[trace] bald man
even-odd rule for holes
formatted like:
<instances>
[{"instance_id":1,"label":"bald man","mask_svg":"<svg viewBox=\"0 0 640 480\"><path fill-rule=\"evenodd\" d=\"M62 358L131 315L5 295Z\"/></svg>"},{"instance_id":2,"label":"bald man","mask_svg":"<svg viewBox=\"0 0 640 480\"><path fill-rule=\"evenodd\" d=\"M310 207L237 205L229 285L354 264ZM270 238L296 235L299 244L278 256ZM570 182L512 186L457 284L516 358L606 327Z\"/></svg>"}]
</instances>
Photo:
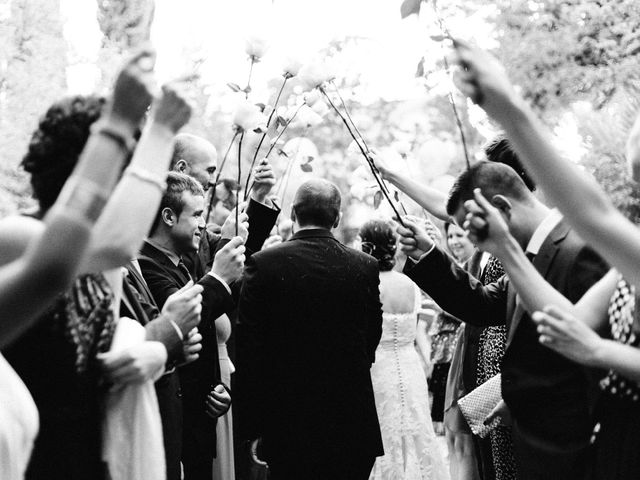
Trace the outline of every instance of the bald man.
<instances>
[{"instance_id":1,"label":"bald man","mask_svg":"<svg viewBox=\"0 0 640 480\"><path fill-rule=\"evenodd\" d=\"M330 232L339 225L341 200L339 189L328 181L316 179L304 183L296 193L291 214L295 232L290 240L255 254L246 263L239 304L237 389L236 404L249 419L247 435L253 438L262 437L265 457L274 480L291 479L367 480L375 459L383 451L370 374L370 369L382 331L382 314L378 288L379 274L376 259L342 245Z\"/></svg>"}]
</instances>

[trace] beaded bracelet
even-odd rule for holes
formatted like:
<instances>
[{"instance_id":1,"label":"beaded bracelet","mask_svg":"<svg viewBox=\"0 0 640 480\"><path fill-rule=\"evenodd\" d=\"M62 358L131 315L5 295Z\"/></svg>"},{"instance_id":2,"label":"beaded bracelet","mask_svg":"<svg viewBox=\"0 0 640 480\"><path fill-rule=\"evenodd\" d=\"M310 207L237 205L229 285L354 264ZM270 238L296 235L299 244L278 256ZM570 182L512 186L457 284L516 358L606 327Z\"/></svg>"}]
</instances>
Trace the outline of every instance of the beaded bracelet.
<instances>
[{"instance_id":1,"label":"beaded bracelet","mask_svg":"<svg viewBox=\"0 0 640 480\"><path fill-rule=\"evenodd\" d=\"M116 142L127 152L132 152L136 146L136 142L132 135L124 129L119 128L112 124L105 122L101 122L99 121L91 126L91 133L95 135L102 135Z\"/></svg>"},{"instance_id":2,"label":"beaded bracelet","mask_svg":"<svg viewBox=\"0 0 640 480\"><path fill-rule=\"evenodd\" d=\"M91 223L95 223L101 214L108 199L108 194L102 186L90 180L74 175L65 184L56 203L61 208L80 215L86 219Z\"/></svg>"}]
</instances>

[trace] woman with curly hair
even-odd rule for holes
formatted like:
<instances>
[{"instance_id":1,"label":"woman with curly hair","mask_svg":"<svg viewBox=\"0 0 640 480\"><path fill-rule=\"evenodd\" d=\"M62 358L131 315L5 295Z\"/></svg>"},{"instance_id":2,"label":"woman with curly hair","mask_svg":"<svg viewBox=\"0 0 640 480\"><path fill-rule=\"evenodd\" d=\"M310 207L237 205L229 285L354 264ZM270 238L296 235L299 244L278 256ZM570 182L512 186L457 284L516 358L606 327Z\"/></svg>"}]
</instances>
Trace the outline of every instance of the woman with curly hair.
<instances>
[{"instance_id":1,"label":"woman with curly hair","mask_svg":"<svg viewBox=\"0 0 640 480\"><path fill-rule=\"evenodd\" d=\"M172 152L174 134L189 118L190 108L173 88L164 88L162 96L154 107L129 167L122 171L135 145L133 138L151 101L153 53L143 52L128 63L117 79L112 102L96 97L75 96L55 103L46 113L32 137L23 165L31 175L31 183L40 208L34 218L24 217L6 219L0 222L0 264L6 264L22 254L26 241L43 233L43 222L52 206L69 194L65 185L77 181L75 168L82 150L91 151L97 141L103 142L99 152L100 168L95 172L93 190L83 189L73 192L72 200L85 207L97 220L88 250L78 270L81 274L66 293L58 297L46 313L25 333L3 352L27 386L37 406L40 417L40 431L26 475L30 479L99 479L107 477L101 451L102 439L103 402L109 384L146 381L151 373L164 365L167 353L154 342L144 342L124 352L109 352L118 319L117 311L122 285L121 267L134 255L153 221L164 190L164 180ZM104 193L103 199L115 187L114 192L100 214L103 205L95 199L95 192ZM132 377L134 361L141 367ZM45 279L33 278L34 283Z\"/></svg>"},{"instance_id":2,"label":"woman with curly hair","mask_svg":"<svg viewBox=\"0 0 640 480\"><path fill-rule=\"evenodd\" d=\"M377 459L370 476L372 480L388 480L402 478L433 480L448 479L448 473L440 453L429 410L427 382L419 354L415 347L418 313L421 303L421 292L404 274L394 271L396 248L396 237L393 226L388 222L373 220L363 225L359 232L362 250L376 258L380 269L380 296L383 312L383 332L376 354L376 360L371 369L371 373L385 454Z\"/></svg>"}]
</instances>

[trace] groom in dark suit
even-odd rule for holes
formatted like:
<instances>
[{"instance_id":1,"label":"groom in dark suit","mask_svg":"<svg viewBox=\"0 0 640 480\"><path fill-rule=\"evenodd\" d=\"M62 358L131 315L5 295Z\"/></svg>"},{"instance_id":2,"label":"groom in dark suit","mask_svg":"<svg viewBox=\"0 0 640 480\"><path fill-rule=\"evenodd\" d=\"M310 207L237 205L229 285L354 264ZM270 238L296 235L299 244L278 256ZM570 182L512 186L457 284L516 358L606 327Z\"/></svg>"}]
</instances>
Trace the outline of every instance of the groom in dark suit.
<instances>
[{"instance_id":1,"label":"groom in dark suit","mask_svg":"<svg viewBox=\"0 0 640 480\"><path fill-rule=\"evenodd\" d=\"M514 446L519 479L570 479L581 480L585 477L586 454L592 429L593 381L588 370L539 344L536 328L506 276L491 284L484 286L460 267L415 226L410 229L399 228L404 251L418 263L409 262L404 271L447 312L470 324L483 326L507 324L507 349L502 362L502 394L513 421ZM502 214L513 236L547 282L574 303L608 270L602 259L582 241L563 220L558 211L549 209L530 192L515 171L507 166L489 162L479 162L459 176L450 193L447 211L462 226L466 215L464 202L473 198L473 189L478 188Z\"/></svg>"},{"instance_id":2,"label":"groom in dark suit","mask_svg":"<svg viewBox=\"0 0 640 480\"><path fill-rule=\"evenodd\" d=\"M374 258L344 246L330 232L340 221L340 194L335 184L316 178L305 183L297 191L292 208L296 232L290 240L256 254L247 261L239 304L237 392L236 408L243 408L249 420L251 438L262 437L264 453L274 480L289 479L367 479L376 457L383 454L382 444L370 375L370 369L381 334L382 315L378 286L378 267Z\"/></svg>"}]
</instances>

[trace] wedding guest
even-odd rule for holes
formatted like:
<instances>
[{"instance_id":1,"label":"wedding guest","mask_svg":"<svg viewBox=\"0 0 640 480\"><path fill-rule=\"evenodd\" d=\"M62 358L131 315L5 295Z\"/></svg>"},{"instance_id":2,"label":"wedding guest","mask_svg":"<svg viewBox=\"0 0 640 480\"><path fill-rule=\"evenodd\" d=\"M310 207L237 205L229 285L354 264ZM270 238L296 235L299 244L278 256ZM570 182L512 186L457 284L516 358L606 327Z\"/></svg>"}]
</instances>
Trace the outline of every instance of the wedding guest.
<instances>
[{"instance_id":1,"label":"wedding guest","mask_svg":"<svg viewBox=\"0 0 640 480\"><path fill-rule=\"evenodd\" d=\"M514 281L525 280L536 283L526 301L531 310L546 304L553 304L532 316L539 326L541 344L579 363L611 370L600 384L604 392L600 398L596 413L597 427L594 431L594 445L590 465L591 478L631 479L638 476L640 466L634 448L639 442L637 421L639 417L637 384L640 359L638 352L634 289L613 271L589 291L575 307L543 282L538 277L521 258L511 239L503 238L505 254L512 260ZM533 175L543 187L547 195L567 215L567 221L633 283L637 284L639 235L636 227L624 218L594 181L557 153L549 140L549 136L534 115L512 88L502 67L493 57L462 42L457 42L459 60L468 71L461 80L461 87L501 124ZM476 225L479 220L488 221L490 234L500 236L501 224L490 206L478 193L470 220ZM627 142L627 154L632 173L636 175L638 120ZM593 330L600 331L608 321L614 341L601 339Z\"/></svg>"},{"instance_id":2,"label":"wedding guest","mask_svg":"<svg viewBox=\"0 0 640 480\"><path fill-rule=\"evenodd\" d=\"M117 318L114 308L121 281L120 271L114 268L123 265L137 248L154 217L144 210L160 200L161 192L155 179L166 171L171 153L173 133L187 121L191 109L173 87L164 87L162 97L154 107L133 158L96 224L88 253L71 290L59 298L39 323L5 351L6 356L30 390L40 413L41 427L26 478L103 478L105 470L101 455L101 433L103 389L101 383L105 380L116 383L145 381L166 360L166 350L155 342L146 342L119 353L99 354L109 349ZM96 97L73 97L56 103L47 112L33 136L22 166L31 174L31 182L40 207L38 218L44 217L56 200L64 183L77 163L81 151L101 137L109 140L109 148L104 150L103 167L99 180L106 189L112 188L121 174L123 162L130 156L135 131L151 100L153 54L144 51L127 66L116 82L113 103ZM34 230L42 226L39 219L23 219ZM47 362L36 362L33 358L46 358ZM113 270L109 274L95 273L103 270Z\"/></svg>"},{"instance_id":3,"label":"wedding guest","mask_svg":"<svg viewBox=\"0 0 640 480\"><path fill-rule=\"evenodd\" d=\"M447 377L444 407L444 425L449 455L449 467L452 480L471 480L479 478L478 461L475 454L472 433L457 404L457 400L468 393L463 381L463 368L468 355L469 337L465 324L459 326L456 335L456 341ZM469 269L467 262L471 260L476 248L468 239L465 231L453 223L445 222L446 246L461 267ZM470 364L475 371L475 364Z\"/></svg>"},{"instance_id":4,"label":"wedding guest","mask_svg":"<svg viewBox=\"0 0 640 480\"><path fill-rule=\"evenodd\" d=\"M202 335L202 349L196 361L180 368L183 410L183 430L182 461L186 479L211 478L213 457L215 453L215 434L217 418L228 410L231 400L228 386L221 384L215 325L215 319L233 306L230 284L240 276L244 258L244 240L239 236L230 239L215 255L211 271L196 281L203 286L201 321L199 329ZM150 235L142 247L138 261L144 278L157 305L162 308L170 295L194 280L182 259L183 254L197 251L204 222L204 191L199 183L187 175L171 172L167 177L167 190L163 197ZM245 215L239 221L247 220Z\"/></svg>"},{"instance_id":5,"label":"wedding guest","mask_svg":"<svg viewBox=\"0 0 640 480\"><path fill-rule=\"evenodd\" d=\"M267 159L263 159L256 167L253 173L254 183L245 212L251 225L251 234L247 239L246 248L251 252L260 250L262 246L257 244L258 239L264 239L275 222L281 210L267 198L275 182L273 170ZM171 163L171 170L189 175L201 184L205 192L215 185L215 173L217 169L217 152L214 146L204 138L185 133L177 134L174 152ZM213 479L233 478L235 474L234 459L232 408L218 418L216 429L217 446L213 463ZM209 224L201 231L200 241L197 251L190 251L183 254L183 261L195 279L200 278L211 269L214 254L221 239L221 225ZM236 318L235 312L221 315L215 322L218 353L222 383L232 387L231 376L234 370L232 358L235 351L234 347L233 328Z\"/></svg>"},{"instance_id":6,"label":"wedding guest","mask_svg":"<svg viewBox=\"0 0 640 480\"><path fill-rule=\"evenodd\" d=\"M359 231L362 251L374 257L378 262L380 282L380 297L383 313L382 337L376 351L376 361L370 369L385 454L377 458L370 475L371 480L389 480L400 478L446 480L448 476L444 461L441 456L430 416L427 385L420 357L414 345L422 296L420 290L404 274L393 271L397 237L389 221L374 220L364 224ZM426 364L430 359L423 359Z\"/></svg>"},{"instance_id":7,"label":"wedding guest","mask_svg":"<svg viewBox=\"0 0 640 480\"><path fill-rule=\"evenodd\" d=\"M484 287L450 261L422 231L409 221L406 228L399 227L405 250L417 263L406 268L408 275L442 307L463 321L484 326L507 322L508 330L507 348L501 369L503 397L513 419L513 436L519 477L524 479L555 478L583 478L592 418L589 411L592 406L590 376L588 371L550 352L538 343L535 330L506 276ZM460 175L450 193L447 210L461 225L466 217L464 202L472 197L474 188L481 188L508 217L509 230L520 245L535 256L534 264L550 283L575 301L607 271L605 263L580 240L563 221L559 214L549 209L536 199L513 169L504 165L487 162L479 162Z\"/></svg>"},{"instance_id":8,"label":"wedding guest","mask_svg":"<svg viewBox=\"0 0 640 480\"><path fill-rule=\"evenodd\" d=\"M23 241L29 246L21 256L0 268L0 310L3 320L0 324L0 345L5 347L33 324L59 293L68 288L83 260L90 243L92 229L109 197L110 188L101 186L104 173L121 169L125 156L121 154L107 160L114 151L113 139L97 132L83 150L70 178L65 183L61 193L43 218L40 232L38 228L31 232L24 231L20 222L12 228L12 220L3 221L3 230L10 227L9 235L17 237L24 235ZM0 477L10 480L23 479L38 427L38 414L31 395L3 357L0 354L0 377L2 384L0 391ZM123 118L136 124L143 112L135 108L127 109L128 95L140 93L142 85L135 85L142 79L135 64L145 56L141 55L131 61L120 75L111 108L113 118L119 111ZM14 253L9 251L11 238L2 243L2 257L4 261Z\"/></svg>"},{"instance_id":9,"label":"wedding guest","mask_svg":"<svg viewBox=\"0 0 640 480\"><path fill-rule=\"evenodd\" d=\"M291 214L296 232L290 240L257 253L247 261L239 302L237 396L251 431L246 434L251 438L262 437L264 452L273 479L367 479L375 460L383 451L370 374L381 332L382 316L378 287L379 275L376 259L346 247L336 240L331 230L339 225L341 198L338 188L326 180L314 179L303 183L296 193Z\"/></svg>"}]
</instances>

